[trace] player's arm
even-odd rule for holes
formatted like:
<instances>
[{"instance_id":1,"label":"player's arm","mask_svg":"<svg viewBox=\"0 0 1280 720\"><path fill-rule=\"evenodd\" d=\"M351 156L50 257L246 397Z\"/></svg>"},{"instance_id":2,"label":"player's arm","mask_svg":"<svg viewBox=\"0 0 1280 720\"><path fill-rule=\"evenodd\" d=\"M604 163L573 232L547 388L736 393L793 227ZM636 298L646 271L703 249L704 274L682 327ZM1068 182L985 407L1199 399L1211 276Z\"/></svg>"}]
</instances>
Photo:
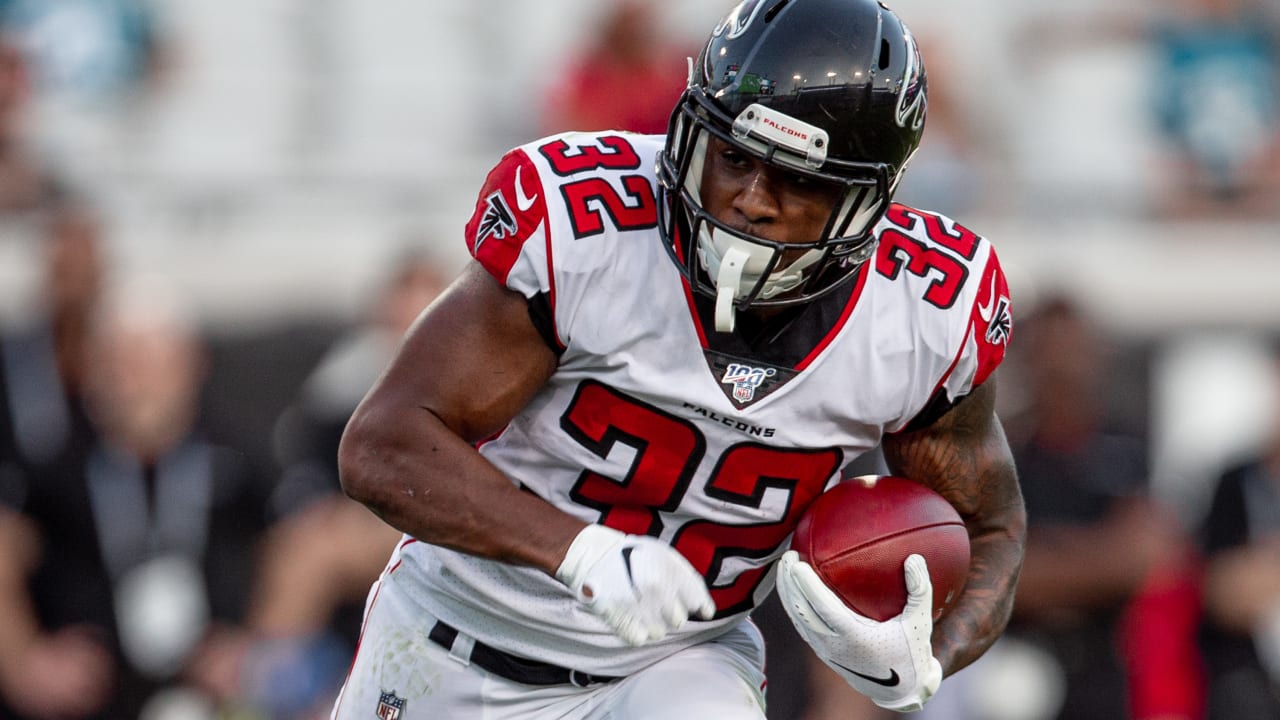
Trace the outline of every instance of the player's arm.
<instances>
[{"instance_id":1,"label":"player's arm","mask_svg":"<svg viewBox=\"0 0 1280 720\"><path fill-rule=\"evenodd\" d=\"M627 535L601 525L584 523L519 487L476 451L474 444L500 431L529 402L555 371L558 359L533 324L524 297L500 285L480 264L473 264L414 324L388 369L357 408L344 433L338 453L342 488L389 524L423 542L490 559L537 568L562 581L588 610L598 615L623 639L634 646L662 638L693 615L710 618L715 608L704 580L678 551L655 538Z\"/></svg>"},{"instance_id":2,"label":"player's arm","mask_svg":"<svg viewBox=\"0 0 1280 720\"><path fill-rule=\"evenodd\" d=\"M886 436L882 445L887 465L893 473L920 481L942 494L956 507L968 526L971 540L971 566L964 593L933 631L934 652L948 676L980 657L1003 631L1009 619L1024 552L1026 517L1012 455L996 413L994 379L989 379L934 422L918 430Z\"/></svg>"},{"instance_id":3,"label":"player's arm","mask_svg":"<svg viewBox=\"0 0 1280 720\"><path fill-rule=\"evenodd\" d=\"M474 262L413 325L388 369L356 409L340 441L339 464L343 489L391 525L421 541L496 560L535 567L553 575L575 535L585 525L515 485L477 452L473 444L499 431L529 401L555 370L557 358L536 330L523 297L503 287Z\"/></svg>"}]
</instances>

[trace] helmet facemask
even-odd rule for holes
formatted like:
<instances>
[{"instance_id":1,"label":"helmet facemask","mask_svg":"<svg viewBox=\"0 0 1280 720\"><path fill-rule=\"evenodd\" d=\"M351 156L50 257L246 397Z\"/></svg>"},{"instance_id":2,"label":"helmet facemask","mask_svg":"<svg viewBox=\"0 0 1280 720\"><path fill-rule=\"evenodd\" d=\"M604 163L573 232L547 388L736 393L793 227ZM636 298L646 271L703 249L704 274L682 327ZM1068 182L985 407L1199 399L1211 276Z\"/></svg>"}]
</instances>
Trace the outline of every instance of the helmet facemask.
<instances>
[{"instance_id":1,"label":"helmet facemask","mask_svg":"<svg viewBox=\"0 0 1280 720\"><path fill-rule=\"evenodd\" d=\"M670 253L696 292L716 298L716 328L731 331L736 311L802 304L842 287L875 252L875 226L886 211L898 180L921 140L927 105L925 71L917 43L899 17L877 0L743 0L716 26L697 60L691 63L688 86L673 113L659 167L659 231ZM782 243L726 227L703 208L703 167L713 137L773 168L836 189L825 229L806 242Z\"/></svg>"},{"instance_id":2,"label":"helmet facemask","mask_svg":"<svg viewBox=\"0 0 1280 720\"><path fill-rule=\"evenodd\" d=\"M731 118L696 87L690 87L673 115L671 133L658 171L665 201L659 203L660 227L671 250L696 291L716 297L716 330L727 332L734 328L735 310L789 306L811 301L836 289L875 252L874 227L888 207L893 183L889 166L883 163L849 162L827 158L824 130L755 103ZM821 235L808 242L778 242L728 227L704 210L700 193L709 137L716 138L769 165L814 182L840 189Z\"/></svg>"}]
</instances>

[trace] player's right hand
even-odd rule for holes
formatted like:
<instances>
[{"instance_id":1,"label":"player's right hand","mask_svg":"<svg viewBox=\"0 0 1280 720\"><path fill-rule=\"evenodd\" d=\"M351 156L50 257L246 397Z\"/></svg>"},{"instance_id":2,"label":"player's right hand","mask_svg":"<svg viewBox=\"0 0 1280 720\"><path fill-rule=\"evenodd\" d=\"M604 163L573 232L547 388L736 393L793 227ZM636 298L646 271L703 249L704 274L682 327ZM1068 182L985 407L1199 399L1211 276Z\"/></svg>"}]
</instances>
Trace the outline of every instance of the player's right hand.
<instances>
[{"instance_id":1,"label":"player's right hand","mask_svg":"<svg viewBox=\"0 0 1280 720\"><path fill-rule=\"evenodd\" d=\"M634 647L658 640L684 624L691 615L708 620L714 615L715 607L703 578L682 555L670 546L652 537L625 534L602 525L593 524L587 526L576 536L556 573L556 577L573 591L586 608L603 619L619 637Z\"/></svg>"}]
</instances>

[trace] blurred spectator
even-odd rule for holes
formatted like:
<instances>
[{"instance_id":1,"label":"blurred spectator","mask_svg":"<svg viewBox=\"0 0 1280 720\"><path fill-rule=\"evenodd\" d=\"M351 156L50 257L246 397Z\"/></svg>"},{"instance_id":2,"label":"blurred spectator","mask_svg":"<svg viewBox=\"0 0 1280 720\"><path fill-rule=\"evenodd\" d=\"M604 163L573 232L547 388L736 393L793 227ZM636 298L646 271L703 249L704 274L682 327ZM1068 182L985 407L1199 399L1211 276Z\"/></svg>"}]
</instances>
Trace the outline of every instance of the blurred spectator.
<instances>
[{"instance_id":1,"label":"blurred spectator","mask_svg":"<svg viewBox=\"0 0 1280 720\"><path fill-rule=\"evenodd\" d=\"M284 474L271 503L284 518L269 530L264 546L262 567L255 587L248 625L252 632L239 649L241 693L246 704L279 720L327 717L354 652L367 593L401 534L340 492L336 465L339 440L350 414L390 360L404 332L448 282L437 259L426 253L414 252L397 259L364 321L336 342L304 383L299 399L283 413L277 425L275 442Z\"/></svg>"},{"instance_id":2,"label":"blurred spectator","mask_svg":"<svg viewBox=\"0 0 1280 720\"><path fill-rule=\"evenodd\" d=\"M953 217L985 210L990 202L991 184L996 149L986 146L969 114L971 110L953 90L964 86L949 75L955 67L948 35L916 35L928 75L928 104L925 131L919 150L912 159L895 195L897 201Z\"/></svg>"},{"instance_id":3,"label":"blurred spectator","mask_svg":"<svg viewBox=\"0 0 1280 720\"><path fill-rule=\"evenodd\" d=\"M277 460L283 471L277 503L283 515L288 509L301 507L313 496L340 492L336 462L339 440L350 414L389 362L404 333L422 310L442 291L448 281L438 260L426 252L410 251L391 261L388 274L379 286L364 318L330 347L303 383L299 396L276 422L274 443Z\"/></svg>"},{"instance_id":4,"label":"blurred spectator","mask_svg":"<svg viewBox=\"0 0 1280 720\"><path fill-rule=\"evenodd\" d=\"M1280 215L1280 51L1277 47L1280 37L1265 4L1254 0L1179 0L1153 25L1152 40L1158 56L1157 91L1161 129L1172 150L1172 172L1164 175L1170 182L1164 210L1177 216L1218 212L1272 216Z\"/></svg>"},{"instance_id":5,"label":"blurred spectator","mask_svg":"<svg viewBox=\"0 0 1280 720\"><path fill-rule=\"evenodd\" d=\"M1066 680L1059 720L1129 718L1132 702L1127 681L1128 667L1119 636L1127 607L1144 590L1154 571L1184 562L1190 542L1170 512L1148 493L1147 448L1140 438L1109 426L1107 399L1124 388L1106 386L1111 358L1106 338L1070 299L1049 298L1021 324L1018 342L1013 347L1028 398L1022 414L1006 419L1028 511L1028 543L1012 621L1006 636L1046 650Z\"/></svg>"},{"instance_id":6,"label":"blurred spectator","mask_svg":"<svg viewBox=\"0 0 1280 720\"><path fill-rule=\"evenodd\" d=\"M169 63L150 0L0 0L0 35L20 52L25 62L30 93L28 134L46 162L57 169L59 176L72 179L78 185L101 187L123 167L139 160L155 138L153 102L164 69Z\"/></svg>"},{"instance_id":7,"label":"blurred spectator","mask_svg":"<svg viewBox=\"0 0 1280 720\"><path fill-rule=\"evenodd\" d=\"M1189 544L1181 556L1177 548L1172 549L1165 560L1154 565L1121 616L1118 640L1125 663L1130 718L1137 720L1200 720L1205 717L1206 689L1205 667L1197 636L1201 613L1201 567L1199 555Z\"/></svg>"},{"instance_id":8,"label":"blurred spectator","mask_svg":"<svg viewBox=\"0 0 1280 720\"><path fill-rule=\"evenodd\" d=\"M1200 634L1209 681L1208 720L1244 718L1280 718L1280 423L1276 424L1265 447L1256 455L1226 470L1217 481L1202 533L1206 564L1204 588L1204 619ZM1275 402L1279 409L1280 405L1280 356L1277 352Z\"/></svg>"},{"instance_id":9,"label":"blurred spectator","mask_svg":"<svg viewBox=\"0 0 1280 720\"><path fill-rule=\"evenodd\" d=\"M29 324L0 338L0 503L20 504L22 497L21 469L28 464L48 464L67 451L74 451L86 442L91 430L81 400L88 357L85 349L90 318L97 305L103 269L99 219L87 205L66 202L52 209L40 231L43 262L40 302Z\"/></svg>"},{"instance_id":10,"label":"blurred spectator","mask_svg":"<svg viewBox=\"0 0 1280 720\"><path fill-rule=\"evenodd\" d=\"M686 85L688 70L684 48L675 48L662 31L654 0L611 0L602 21L587 33L587 42L568 63L546 101L542 125L545 133L617 129L649 134L660 134L666 131L671 109Z\"/></svg>"},{"instance_id":11,"label":"blurred spectator","mask_svg":"<svg viewBox=\"0 0 1280 720\"><path fill-rule=\"evenodd\" d=\"M158 76L162 57L152 6L145 0L0 0L0 24L21 48L29 61L35 87L39 93L66 98L75 103L95 103L112 100L144 87Z\"/></svg>"},{"instance_id":12,"label":"blurred spectator","mask_svg":"<svg viewBox=\"0 0 1280 720\"><path fill-rule=\"evenodd\" d=\"M52 201L57 191L54 179L33 154L27 128L30 92L27 64L19 48L0 34L0 216L40 209Z\"/></svg>"},{"instance_id":13,"label":"blurred spectator","mask_svg":"<svg viewBox=\"0 0 1280 720\"><path fill-rule=\"evenodd\" d=\"M1160 3L1039 4L1015 37L1038 95L1030 111L1044 114L1023 137L1029 181L1052 182L1057 189L1046 193L1045 207L1108 207L1125 212L1139 210L1174 219L1212 216L1239 219L1280 216L1280 13L1272 0L1171 0ZM1080 202L1063 202L1068 192L1079 197Z\"/></svg>"},{"instance_id":14,"label":"blurred spectator","mask_svg":"<svg viewBox=\"0 0 1280 720\"><path fill-rule=\"evenodd\" d=\"M32 468L20 512L28 531L0 533L0 556L31 559L8 568L8 576L23 575L26 582L5 582L0 609L11 635L0 660L0 688L13 717L138 718L177 706L209 718L220 693L228 692L214 649L242 618L254 568L256 544L265 519L265 486L246 472L238 452L206 443L196 423L204 364L202 344L193 323L173 297L150 291L116 295L96 311L82 353L93 360L85 365L82 389L96 436L83 450Z\"/></svg>"}]
</instances>

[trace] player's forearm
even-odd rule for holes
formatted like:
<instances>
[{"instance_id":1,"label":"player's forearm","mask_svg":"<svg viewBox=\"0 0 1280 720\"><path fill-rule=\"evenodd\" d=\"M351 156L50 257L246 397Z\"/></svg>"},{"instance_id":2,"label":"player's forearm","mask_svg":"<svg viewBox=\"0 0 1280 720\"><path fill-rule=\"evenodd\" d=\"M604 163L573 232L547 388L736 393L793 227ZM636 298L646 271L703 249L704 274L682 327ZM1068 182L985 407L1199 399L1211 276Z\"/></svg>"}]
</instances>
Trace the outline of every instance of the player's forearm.
<instances>
[{"instance_id":1,"label":"player's forearm","mask_svg":"<svg viewBox=\"0 0 1280 720\"><path fill-rule=\"evenodd\" d=\"M425 408L391 412L375 407L363 407L351 420L341 442L339 463L343 487L349 496L362 503L390 525L424 542L491 559L536 567L553 575L573 538L584 524L517 486Z\"/></svg>"},{"instance_id":2,"label":"player's forearm","mask_svg":"<svg viewBox=\"0 0 1280 720\"><path fill-rule=\"evenodd\" d=\"M1013 517L1009 524L971 539L971 558L970 571L963 594L951 611L938 622L933 634L935 655L943 667L945 676L949 676L970 664L989 649L1006 627L1012 610L1016 584L1023 557L1023 543L1017 518Z\"/></svg>"},{"instance_id":3,"label":"player's forearm","mask_svg":"<svg viewBox=\"0 0 1280 720\"><path fill-rule=\"evenodd\" d=\"M970 569L964 592L953 608L934 628L935 655L948 676L967 666L987 651L1007 626L1013 609L1016 589L1025 555L1027 518L1012 458L997 424L969 457L983 460L966 469L967 490L951 494L970 531Z\"/></svg>"},{"instance_id":4,"label":"player's forearm","mask_svg":"<svg viewBox=\"0 0 1280 720\"><path fill-rule=\"evenodd\" d=\"M1023 559L1026 536L1026 514L1012 456L1002 428L994 412L994 382L988 381L927 429L903 435L886 437L883 446L885 458L892 471L928 485L948 499L965 520L971 536L971 566L964 593L933 631L935 654L948 676L980 657L1006 628L1013 606L1014 594Z\"/></svg>"}]
</instances>

